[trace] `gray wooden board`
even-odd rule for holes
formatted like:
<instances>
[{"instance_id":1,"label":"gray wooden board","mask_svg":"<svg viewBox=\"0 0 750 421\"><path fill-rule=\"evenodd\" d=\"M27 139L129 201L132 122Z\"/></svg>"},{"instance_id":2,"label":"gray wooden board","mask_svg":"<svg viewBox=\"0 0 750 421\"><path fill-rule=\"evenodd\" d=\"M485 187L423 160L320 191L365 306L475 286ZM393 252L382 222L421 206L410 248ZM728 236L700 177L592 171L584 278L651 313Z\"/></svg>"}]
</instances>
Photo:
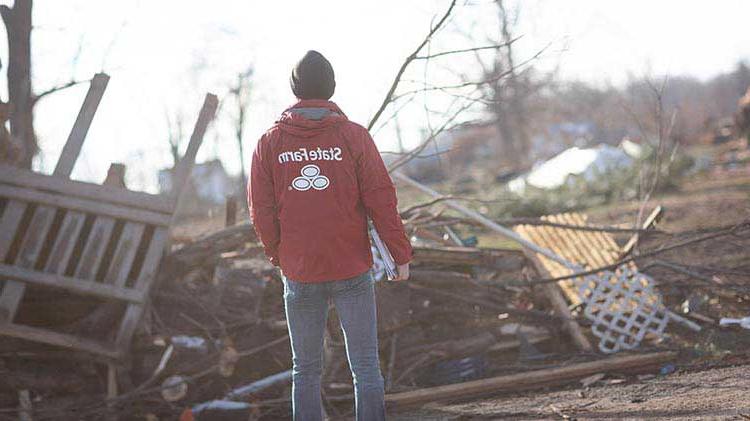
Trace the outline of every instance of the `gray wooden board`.
<instances>
[{"instance_id":1,"label":"gray wooden board","mask_svg":"<svg viewBox=\"0 0 750 421\"><path fill-rule=\"evenodd\" d=\"M135 289L142 292L146 298L155 279L157 269L163 254L165 245L168 239L168 230L165 228L157 228L154 233L148 248L145 259L135 285ZM121 351L128 346L133 335L139 323L146 304L139 304L131 303L128 306L120 325L116 339L116 348Z\"/></svg>"},{"instance_id":2,"label":"gray wooden board","mask_svg":"<svg viewBox=\"0 0 750 421\"><path fill-rule=\"evenodd\" d=\"M33 269L37 259L44 244L45 239L52 224L56 212L54 208L46 206L38 206L35 211L21 246L20 252L13 264L21 268ZM25 284L21 282L10 280L6 280L0 298L0 316L7 321L12 321L16 313L25 290Z\"/></svg>"},{"instance_id":3,"label":"gray wooden board","mask_svg":"<svg viewBox=\"0 0 750 421\"><path fill-rule=\"evenodd\" d=\"M115 219L103 216L97 216L90 231L87 239L76 270L75 271L75 277L84 280L89 280L93 281L100 265L115 224Z\"/></svg>"},{"instance_id":4,"label":"gray wooden board","mask_svg":"<svg viewBox=\"0 0 750 421\"><path fill-rule=\"evenodd\" d=\"M123 188L78 181L35 173L31 171L0 164L0 183L44 191L52 191L60 194L141 209L154 211L160 213L171 214L174 202L167 197L122 189Z\"/></svg>"},{"instance_id":5,"label":"gray wooden board","mask_svg":"<svg viewBox=\"0 0 750 421\"><path fill-rule=\"evenodd\" d=\"M102 344L96 341L80 338L72 335L55 332L45 329L9 323L0 323L0 335L4 335L37 342L53 345L65 348L85 351L105 357L110 360L118 358L122 356L117 351Z\"/></svg>"},{"instance_id":6,"label":"gray wooden board","mask_svg":"<svg viewBox=\"0 0 750 421\"><path fill-rule=\"evenodd\" d=\"M16 266L5 264L0 264L0 277L12 280L22 285L26 282L52 287L66 289L81 294L104 298L121 300L136 303L140 303L144 301L144 293L130 288L119 288L115 286L106 284L82 280L72 277L61 275L42 272Z\"/></svg>"},{"instance_id":7,"label":"gray wooden board","mask_svg":"<svg viewBox=\"0 0 750 421\"><path fill-rule=\"evenodd\" d=\"M84 199L65 195L46 193L41 191L33 190L0 184L0 197L4 197L53 206L90 213L141 222L155 225L168 226L170 222L170 216L166 214L104 203L94 200Z\"/></svg>"},{"instance_id":8,"label":"gray wooden board","mask_svg":"<svg viewBox=\"0 0 750 421\"><path fill-rule=\"evenodd\" d=\"M69 178L82 148L86 136L107 86L109 80L109 76L103 73L98 73L92 79L88 91L69 135L53 172L55 176Z\"/></svg>"},{"instance_id":9,"label":"gray wooden board","mask_svg":"<svg viewBox=\"0 0 750 421\"><path fill-rule=\"evenodd\" d=\"M135 258L139 244L145 228L143 224L127 222L124 227L105 279L105 283L113 284L119 287L123 287L126 283L128 275Z\"/></svg>"},{"instance_id":10,"label":"gray wooden board","mask_svg":"<svg viewBox=\"0 0 750 421\"><path fill-rule=\"evenodd\" d=\"M63 218L62 224L54 243L48 260L46 264L45 271L50 273L63 274L67 267L68 263L85 220L85 214L75 211L68 211Z\"/></svg>"},{"instance_id":11,"label":"gray wooden board","mask_svg":"<svg viewBox=\"0 0 750 421\"><path fill-rule=\"evenodd\" d=\"M0 219L0 262L4 261L6 256L9 251L26 207L24 203L12 200L7 203L2 216Z\"/></svg>"}]
</instances>

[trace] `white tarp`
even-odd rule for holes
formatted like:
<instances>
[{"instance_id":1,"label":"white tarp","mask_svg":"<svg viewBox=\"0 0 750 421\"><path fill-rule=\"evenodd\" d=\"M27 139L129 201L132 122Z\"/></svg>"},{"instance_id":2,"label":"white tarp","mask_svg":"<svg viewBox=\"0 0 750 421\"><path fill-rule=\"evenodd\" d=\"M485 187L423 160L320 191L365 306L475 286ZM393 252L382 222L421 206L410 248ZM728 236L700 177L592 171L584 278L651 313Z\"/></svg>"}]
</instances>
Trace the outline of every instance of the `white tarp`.
<instances>
[{"instance_id":1,"label":"white tarp","mask_svg":"<svg viewBox=\"0 0 750 421\"><path fill-rule=\"evenodd\" d=\"M509 190L521 194L527 185L543 189L555 189L563 186L570 175L578 175L589 181L616 169L629 167L635 160L622 149L604 144L600 144L593 148L584 148L572 147L562 152L549 160L538 165L529 173L510 182Z\"/></svg>"}]
</instances>

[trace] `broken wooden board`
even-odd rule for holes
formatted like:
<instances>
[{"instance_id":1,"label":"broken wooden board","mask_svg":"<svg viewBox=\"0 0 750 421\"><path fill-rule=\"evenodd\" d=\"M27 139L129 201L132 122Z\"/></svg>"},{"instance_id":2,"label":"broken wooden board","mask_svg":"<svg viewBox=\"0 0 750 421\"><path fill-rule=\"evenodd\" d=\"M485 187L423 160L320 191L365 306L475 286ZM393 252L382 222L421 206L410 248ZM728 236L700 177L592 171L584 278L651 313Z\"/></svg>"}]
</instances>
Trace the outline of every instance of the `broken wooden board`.
<instances>
[{"instance_id":1,"label":"broken wooden board","mask_svg":"<svg viewBox=\"0 0 750 421\"><path fill-rule=\"evenodd\" d=\"M502 392L516 392L522 390L544 387L553 384L580 379L597 373L630 370L643 367L656 366L672 360L677 357L675 352L667 351L647 354L618 356L595 361L573 364L566 366L490 378L411 391L386 395L385 399L387 406L399 408L421 405L431 402L439 402L454 401Z\"/></svg>"},{"instance_id":2,"label":"broken wooden board","mask_svg":"<svg viewBox=\"0 0 750 421\"><path fill-rule=\"evenodd\" d=\"M83 351L108 359L116 359L124 356L144 312L160 261L169 241L169 230L180 193L170 197L131 192L121 188L78 182L67 179L73 168L102 92L93 92L106 86L106 79L97 74L52 177L28 171L0 166L0 278L4 280L0 301L0 334L75 350ZM26 293L26 284L32 284L53 290L66 290L82 296L92 296L109 301L123 303L124 313L112 328L110 338L94 338L43 327L24 324L23 317L17 318L17 312ZM204 103L185 158L181 162L182 173L189 173L207 126L214 116L218 102L216 97L208 94Z\"/></svg>"}]
</instances>

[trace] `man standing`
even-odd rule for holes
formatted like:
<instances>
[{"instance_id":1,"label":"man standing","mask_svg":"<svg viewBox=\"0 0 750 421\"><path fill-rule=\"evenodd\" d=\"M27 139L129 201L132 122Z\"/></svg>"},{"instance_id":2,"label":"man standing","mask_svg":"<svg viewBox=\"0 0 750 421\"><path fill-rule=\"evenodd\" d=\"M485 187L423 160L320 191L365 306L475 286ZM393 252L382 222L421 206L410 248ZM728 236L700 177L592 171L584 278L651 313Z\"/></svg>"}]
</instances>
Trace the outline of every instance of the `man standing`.
<instances>
[{"instance_id":1,"label":"man standing","mask_svg":"<svg viewBox=\"0 0 750 421\"><path fill-rule=\"evenodd\" d=\"M293 394L292 407L295 420L314 421L322 419L321 384L324 336L329 300L334 303L344 333L347 355L354 382L357 421L381 420L385 418L383 380L379 365L374 285L370 269L373 264L366 220L371 219L398 266L398 280L407 280L412 251L398 213L395 189L373 140L365 128L350 121L331 99L335 88L334 72L328 60L316 51L308 51L292 70L291 88L298 100L259 141L253 155L248 190L248 203L253 224L271 262L280 267L283 275L285 308L293 356Z\"/></svg>"}]
</instances>

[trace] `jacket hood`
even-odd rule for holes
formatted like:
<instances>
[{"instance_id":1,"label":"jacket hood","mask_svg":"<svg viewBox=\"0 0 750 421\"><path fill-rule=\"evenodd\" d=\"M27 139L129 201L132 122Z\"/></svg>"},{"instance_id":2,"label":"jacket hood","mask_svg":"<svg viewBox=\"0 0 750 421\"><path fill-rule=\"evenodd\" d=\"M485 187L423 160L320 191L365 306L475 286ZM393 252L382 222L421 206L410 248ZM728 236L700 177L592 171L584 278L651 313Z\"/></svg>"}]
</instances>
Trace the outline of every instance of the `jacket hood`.
<instances>
[{"instance_id":1,"label":"jacket hood","mask_svg":"<svg viewBox=\"0 0 750 421\"><path fill-rule=\"evenodd\" d=\"M347 117L335 103L330 101L313 99L314 100L301 100L284 111L279 119L276 123L281 130L290 134L296 137L308 138L317 136L339 125L348 121Z\"/></svg>"}]
</instances>

